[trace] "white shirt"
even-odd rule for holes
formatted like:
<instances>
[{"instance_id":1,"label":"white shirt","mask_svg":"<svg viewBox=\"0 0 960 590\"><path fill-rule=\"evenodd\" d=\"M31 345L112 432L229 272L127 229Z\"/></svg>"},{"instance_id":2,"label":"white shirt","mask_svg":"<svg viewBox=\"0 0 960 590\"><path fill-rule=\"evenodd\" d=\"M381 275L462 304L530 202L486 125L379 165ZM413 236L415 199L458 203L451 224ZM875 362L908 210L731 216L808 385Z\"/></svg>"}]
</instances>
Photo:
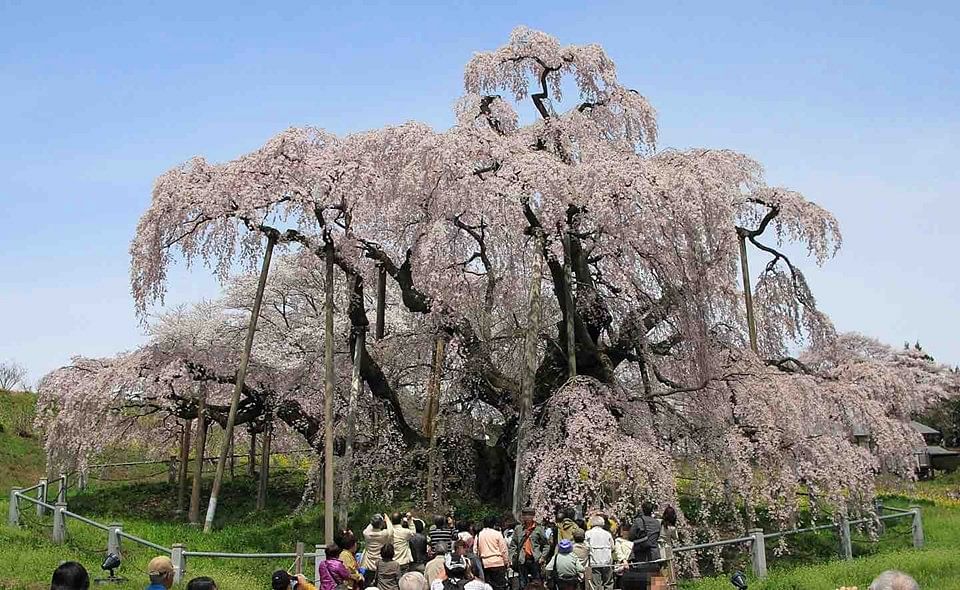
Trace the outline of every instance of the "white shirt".
<instances>
[{"instance_id":1,"label":"white shirt","mask_svg":"<svg viewBox=\"0 0 960 590\"><path fill-rule=\"evenodd\" d=\"M610 565L612 562L612 550L614 542L612 535L600 526L594 526L585 533L585 538L590 550L590 562L594 565Z\"/></svg>"},{"instance_id":2,"label":"white shirt","mask_svg":"<svg viewBox=\"0 0 960 590\"><path fill-rule=\"evenodd\" d=\"M473 579L466 583L463 590L492 590L492 586L477 579ZM436 580L431 583L430 590L444 590L443 584L443 580Z\"/></svg>"}]
</instances>

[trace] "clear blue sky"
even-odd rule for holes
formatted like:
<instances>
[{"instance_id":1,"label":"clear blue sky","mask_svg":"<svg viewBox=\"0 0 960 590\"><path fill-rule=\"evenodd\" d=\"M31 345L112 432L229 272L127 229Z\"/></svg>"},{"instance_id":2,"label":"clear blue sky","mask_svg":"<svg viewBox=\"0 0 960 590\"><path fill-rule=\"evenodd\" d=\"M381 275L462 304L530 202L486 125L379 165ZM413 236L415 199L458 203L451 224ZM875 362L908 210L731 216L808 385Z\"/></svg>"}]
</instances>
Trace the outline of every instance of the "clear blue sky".
<instances>
[{"instance_id":1,"label":"clear blue sky","mask_svg":"<svg viewBox=\"0 0 960 590\"><path fill-rule=\"evenodd\" d=\"M808 275L821 304L842 330L859 330L895 344L919 339L938 359L960 364L958 193L960 189L960 4L953 2L755 2L563 2L511 3L360 4L315 2L225 3L2 2L0 12L0 359L13 358L27 366L34 380L75 354L108 355L142 342L128 287L128 245L156 175L195 154L221 161L251 149L288 125L310 124L345 133L415 118L445 129L462 86L462 67L474 51L499 46L517 23L547 30L565 43L600 42L618 63L621 79L648 96L660 113L661 147L732 147L764 162L770 182L794 187L837 214L846 238L840 256ZM198 269L174 275L169 303L216 293L210 277Z\"/></svg>"}]
</instances>

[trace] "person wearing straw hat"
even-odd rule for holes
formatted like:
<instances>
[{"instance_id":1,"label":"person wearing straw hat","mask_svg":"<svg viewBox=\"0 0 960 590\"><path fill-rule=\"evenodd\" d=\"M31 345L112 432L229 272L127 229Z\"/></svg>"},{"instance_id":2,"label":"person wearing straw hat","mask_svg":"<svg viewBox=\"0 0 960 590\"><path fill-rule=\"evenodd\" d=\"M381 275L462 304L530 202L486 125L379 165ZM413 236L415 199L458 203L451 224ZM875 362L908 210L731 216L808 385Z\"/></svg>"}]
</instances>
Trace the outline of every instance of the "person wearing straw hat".
<instances>
[{"instance_id":1,"label":"person wearing straw hat","mask_svg":"<svg viewBox=\"0 0 960 590\"><path fill-rule=\"evenodd\" d=\"M165 556L156 556L148 563L147 573L150 580L150 584L146 590L167 590L173 586L174 580L174 569L173 564L169 557Z\"/></svg>"}]
</instances>

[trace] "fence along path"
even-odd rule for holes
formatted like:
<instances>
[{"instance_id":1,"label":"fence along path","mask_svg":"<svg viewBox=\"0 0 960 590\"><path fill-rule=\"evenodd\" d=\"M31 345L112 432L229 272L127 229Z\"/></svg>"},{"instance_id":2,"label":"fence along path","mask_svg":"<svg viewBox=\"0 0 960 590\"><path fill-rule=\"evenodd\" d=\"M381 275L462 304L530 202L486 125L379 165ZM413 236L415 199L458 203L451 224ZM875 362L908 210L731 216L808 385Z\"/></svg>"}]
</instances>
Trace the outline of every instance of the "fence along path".
<instances>
[{"instance_id":1,"label":"fence along path","mask_svg":"<svg viewBox=\"0 0 960 590\"><path fill-rule=\"evenodd\" d=\"M235 553L204 551L188 551L182 543L166 547L123 531L120 523L103 524L67 510L66 496L70 474L62 474L55 480L58 484L56 498L53 504L47 503L49 483L45 478L29 488L13 488L10 493L8 526L20 527L22 503L35 505L38 517L49 512L53 514L52 539L54 543L63 543L66 539L67 520L72 519L107 533L106 553L119 554L120 540L125 539L169 555L174 565L175 582L179 582L185 576L187 558L244 559L294 559L293 569L300 575L306 558L314 561L314 575L317 576L316 568L325 556L323 546L315 544L315 552L306 553L304 543L297 541L295 553ZM908 509L885 507L879 501L876 507L877 517L851 520L842 517L839 522L802 528L766 533L761 529L752 529L746 536L706 543L675 547L665 545L663 559L629 565L660 564L666 566L668 586L677 587L676 555L680 553L744 544L750 544L752 572L757 579L767 576L766 541L797 534L827 530L838 530L840 538L840 555L847 560L853 559L851 526L866 524L878 524L880 533L884 532L884 521L905 518L912 519L912 545L918 550L925 544L920 506L912 506ZM134 465L166 462L131 462L122 465ZM99 465L96 467L108 467L114 465ZM36 498L29 495L35 491Z\"/></svg>"}]
</instances>

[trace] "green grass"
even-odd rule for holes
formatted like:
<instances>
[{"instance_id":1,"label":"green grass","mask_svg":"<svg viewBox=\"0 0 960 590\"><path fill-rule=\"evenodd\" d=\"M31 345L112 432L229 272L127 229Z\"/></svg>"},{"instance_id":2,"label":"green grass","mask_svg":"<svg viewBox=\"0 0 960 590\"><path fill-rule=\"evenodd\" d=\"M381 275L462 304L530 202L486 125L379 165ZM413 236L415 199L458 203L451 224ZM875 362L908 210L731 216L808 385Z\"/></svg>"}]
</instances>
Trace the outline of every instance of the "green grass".
<instances>
[{"instance_id":1,"label":"green grass","mask_svg":"<svg viewBox=\"0 0 960 590\"><path fill-rule=\"evenodd\" d=\"M44 475L44 455L40 439L36 437L32 427L36 395L29 393L0 391L0 447L0 490L4 495L14 485L31 485Z\"/></svg>"},{"instance_id":2,"label":"green grass","mask_svg":"<svg viewBox=\"0 0 960 590\"><path fill-rule=\"evenodd\" d=\"M924 550L913 550L910 518L887 520L887 532L875 543L871 543L861 534L854 534L856 559L848 562L838 559L801 566L771 555L768 547L768 562L769 576L763 580L751 580L750 590L834 590L842 586L857 586L864 590L877 574L888 569L900 569L913 575L925 590L960 590L960 560L957 553L960 548L960 506L948 501L914 500L901 496L885 498L885 505L904 508L911 503L921 505L926 543ZM819 532L794 537L794 544L809 553L811 545L825 547L835 553L839 543L834 532ZM681 586L684 590L731 590L728 576L718 576L695 581L684 582ZM916 489L923 495L930 489L943 487L940 482L921 482Z\"/></svg>"}]
</instances>

